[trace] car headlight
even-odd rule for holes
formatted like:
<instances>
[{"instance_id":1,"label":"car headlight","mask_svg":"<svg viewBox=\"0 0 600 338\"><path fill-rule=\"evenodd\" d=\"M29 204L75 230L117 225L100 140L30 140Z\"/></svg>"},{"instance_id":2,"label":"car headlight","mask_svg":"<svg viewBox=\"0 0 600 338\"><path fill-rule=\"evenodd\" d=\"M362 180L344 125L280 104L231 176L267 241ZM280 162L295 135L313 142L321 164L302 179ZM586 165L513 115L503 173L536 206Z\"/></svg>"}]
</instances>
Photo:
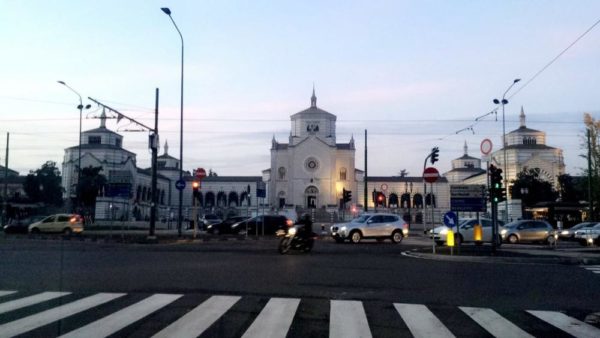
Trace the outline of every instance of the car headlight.
<instances>
[{"instance_id":1,"label":"car headlight","mask_svg":"<svg viewBox=\"0 0 600 338\"><path fill-rule=\"evenodd\" d=\"M294 235L298 232L297 231L296 227L292 227L288 229L288 234L290 235Z\"/></svg>"},{"instance_id":2,"label":"car headlight","mask_svg":"<svg viewBox=\"0 0 600 338\"><path fill-rule=\"evenodd\" d=\"M505 233L509 232L505 229L502 229L500 232L500 234L503 236L507 234Z\"/></svg>"},{"instance_id":3,"label":"car headlight","mask_svg":"<svg viewBox=\"0 0 600 338\"><path fill-rule=\"evenodd\" d=\"M561 235L568 235L569 233L569 231L567 230L563 230L561 233Z\"/></svg>"},{"instance_id":4,"label":"car headlight","mask_svg":"<svg viewBox=\"0 0 600 338\"><path fill-rule=\"evenodd\" d=\"M402 229L403 235L406 236L408 235L409 231L408 229Z\"/></svg>"},{"instance_id":5,"label":"car headlight","mask_svg":"<svg viewBox=\"0 0 600 338\"><path fill-rule=\"evenodd\" d=\"M347 228L346 226L342 226L340 229L340 231L344 232L348 229Z\"/></svg>"},{"instance_id":6,"label":"car headlight","mask_svg":"<svg viewBox=\"0 0 600 338\"><path fill-rule=\"evenodd\" d=\"M446 228L444 229L443 229L438 233L441 235L447 235L448 231L448 229Z\"/></svg>"}]
</instances>

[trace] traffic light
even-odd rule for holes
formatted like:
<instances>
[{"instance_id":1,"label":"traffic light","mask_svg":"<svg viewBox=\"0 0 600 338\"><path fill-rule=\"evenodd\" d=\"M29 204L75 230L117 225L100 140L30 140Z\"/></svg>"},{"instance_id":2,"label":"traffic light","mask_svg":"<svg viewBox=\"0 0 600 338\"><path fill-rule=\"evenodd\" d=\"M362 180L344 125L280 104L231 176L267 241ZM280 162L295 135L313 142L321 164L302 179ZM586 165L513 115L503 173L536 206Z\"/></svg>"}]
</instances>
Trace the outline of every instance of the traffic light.
<instances>
[{"instance_id":1,"label":"traffic light","mask_svg":"<svg viewBox=\"0 0 600 338\"><path fill-rule=\"evenodd\" d=\"M438 147L434 147L433 149L432 147L431 158L430 157L431 164L433 164L437 161L438 161L439 152L439 148Z\"/></svg>"},{"instance_id":2,"label":"traffic light","mask_svg":"<svg viewBox=\"0 0 600 338\"><path fill-rule=\"evenodd\" d=\"M352 200L352 197L351 193L353 193L349 190L346 190L344 187L343 192L343 201L344 203L349 202Z\"/></svg>"},{"instance_id":3,"label":"traffic light","mask_svg":"<svg viewBox=\"0 0 600 338\"><path fill-rule=\"evenodd\" d=\"M503 178L502 175L503 170L498 168L490 164L488 174L490 178L490 202L497 203L506 200L506 190L503 188L502 183Z\"/></svg>"},{"instance_id":4,"label":"traffic light","mask_svg":"<svg viewBox=\"0 0 600 338\"><path fill-rule=\"evenodd\" d=\"M196 199L199 197L199 193L200 183L199 181L194 181L192 182L193 198Z\"/></svg>"}]
</instances>

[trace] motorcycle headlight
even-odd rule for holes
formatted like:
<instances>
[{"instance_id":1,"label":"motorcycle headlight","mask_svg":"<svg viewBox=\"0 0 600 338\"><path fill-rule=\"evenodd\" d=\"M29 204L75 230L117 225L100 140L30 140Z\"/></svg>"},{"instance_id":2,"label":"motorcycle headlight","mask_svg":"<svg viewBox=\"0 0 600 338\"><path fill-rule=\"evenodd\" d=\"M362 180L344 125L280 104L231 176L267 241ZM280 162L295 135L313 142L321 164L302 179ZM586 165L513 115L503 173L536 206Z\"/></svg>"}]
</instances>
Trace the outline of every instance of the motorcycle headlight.
<instances>
[{"instance_id":1,"label":"motorcycle headlight","mask_svg":"<svg viewBox=\"0 0 600 338\"><path fill-rule=\"evenodd\" d=\"M297 231L296 227L292 227L288 229L288 234L293 235L295 235Z\"/></svg>"}]
</instances>

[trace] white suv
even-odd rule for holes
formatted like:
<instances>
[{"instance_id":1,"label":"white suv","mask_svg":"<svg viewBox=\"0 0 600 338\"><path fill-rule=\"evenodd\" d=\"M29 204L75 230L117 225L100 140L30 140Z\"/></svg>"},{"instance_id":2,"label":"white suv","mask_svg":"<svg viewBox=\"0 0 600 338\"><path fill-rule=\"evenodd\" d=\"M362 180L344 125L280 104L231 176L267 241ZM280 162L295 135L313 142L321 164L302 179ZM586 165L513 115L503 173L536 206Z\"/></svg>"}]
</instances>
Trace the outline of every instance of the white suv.
<instances>
[{"instance_id":1,"label":"white suv","mask_svg":"<svg viewBox=\"0 0 600 338\"><path fill-rule=\"evenodd\" d=\"M479 220L470 218L468 219L461 219L459 222L459 232L457 232L457 227L455 226L451 228L454 233L456 244L463 242L475 242L474 235L474 226L479 223L482 227L482 242L492 242L492 220L481 218ZM445 245L447 238L447 234L450 228L446 226L441 226L429 231L429 237L435 240L437 245ZM498 238L497 242L498 244L502 243L501 232L503 229L504 222L498 220Z\"/></svg>"},{"instance_id":2,"label":"white suv","mask_svg":"<svg viewBox=\"0 0 600 338\"><path fill-rule=\"evenodd\" d=\"M331 235L336 242L340 243L348 239L353 243L359 243L364 238L374 238L381 242L386 239L390 239L395 243L400 243L404 237L408 236L408 224L399 216L394 214L374 213L365 213L347 223L333 224L330 229Z\"/></svg>"}]
</instances>

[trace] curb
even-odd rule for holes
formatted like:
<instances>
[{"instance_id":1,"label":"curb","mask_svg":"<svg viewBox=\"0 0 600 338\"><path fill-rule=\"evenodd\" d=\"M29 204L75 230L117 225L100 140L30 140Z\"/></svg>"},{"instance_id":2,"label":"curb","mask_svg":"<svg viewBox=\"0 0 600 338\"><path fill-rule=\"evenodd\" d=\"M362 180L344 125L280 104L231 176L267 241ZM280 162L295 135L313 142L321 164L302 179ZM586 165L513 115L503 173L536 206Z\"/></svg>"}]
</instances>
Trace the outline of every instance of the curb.
<instances>
[{"instance_id":1,"label":"curb","mask_svg":"<svg viewBox=\"0 0 600 338\"><path fill-rule=\"evenodd\" d=\"M591 265L600 264L600 258L578 257L572 257L548 256L542 257L531 254L529 257L508 257L486 256L452 256L445 254L438 254L417 252L420 249L415 249L410 251L403 251L402 255L406 257L421 259L455 262L497 263L516 264L538 264L561 265Z\"/></svg>"}]
</instances>

